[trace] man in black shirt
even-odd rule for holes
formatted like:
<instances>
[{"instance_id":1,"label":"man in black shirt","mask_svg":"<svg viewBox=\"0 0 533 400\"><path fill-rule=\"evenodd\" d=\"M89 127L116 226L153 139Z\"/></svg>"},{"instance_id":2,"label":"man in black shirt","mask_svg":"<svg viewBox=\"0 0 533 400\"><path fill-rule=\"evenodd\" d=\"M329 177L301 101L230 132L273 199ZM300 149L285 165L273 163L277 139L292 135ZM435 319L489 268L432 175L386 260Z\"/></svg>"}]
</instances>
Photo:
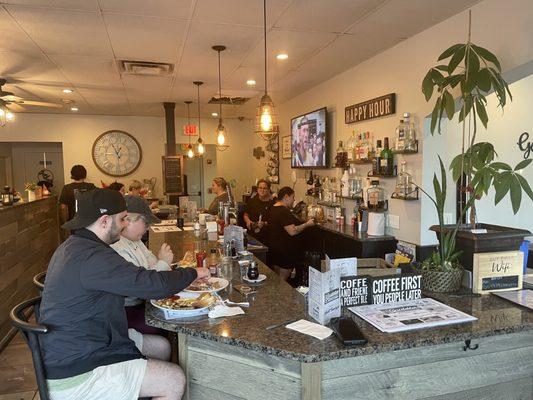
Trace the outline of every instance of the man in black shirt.
<instances>
[{"instance_id":1,"label":"man in black shirt","mask_svg":"<svg viewBox=\"0 0 533 400\"><path fill-rule=\"evenodd\" d=\"M69 221L73 218L77 210L76 204L77 194L90 190L95 189L95 184L85 182L87 171L83 165L74 165L71 170L71 178L75 181L64 186L59 197L59 201L61 210L60 215L62 224Z\"/></svg>"},{"instance_id":2,"label":"man in black shirt","mask_svg":"<svg viewBox=\"0 0 533 400\"><path fill-rule=\"evenodd\" d=\"M265 233L266 221L268 212L272 206L273 202L270 191L270 182L263 179L260 179L257 183L257 195L248 200L245 209L243 218L249 233L262 242L265 237Z\"/></svg>"}]
</instances>

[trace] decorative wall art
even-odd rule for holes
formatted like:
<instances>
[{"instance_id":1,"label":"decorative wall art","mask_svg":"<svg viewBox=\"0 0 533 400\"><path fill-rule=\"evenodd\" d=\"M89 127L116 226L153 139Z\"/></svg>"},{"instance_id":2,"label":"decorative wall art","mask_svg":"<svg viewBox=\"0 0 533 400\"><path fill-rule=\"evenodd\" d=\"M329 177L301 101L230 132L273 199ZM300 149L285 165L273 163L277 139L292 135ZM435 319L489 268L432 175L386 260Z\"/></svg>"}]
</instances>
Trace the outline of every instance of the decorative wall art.
<instances>
[{"instance_id":1,"label":"decorative wall art","mask_svg":"<svg viewBox=\"0 0 533 400\"><path fill-rule=\"evenodd\" d=\"M290 135L282 138L282 159L290 159L291 157L291 137Z\"/></svg>"},{"instance_id":2,"label":"decorative wall art","mask_svg":"<svg viewBox=\"0 0 533 400\"><path fill-rule=\"evenodd\" d=\"M274 138L268 141L266 148L267 167L266 170L267 174L267 178L269 182L275 184L279 184L279 135Z\"/></svg>"}]
</instances>

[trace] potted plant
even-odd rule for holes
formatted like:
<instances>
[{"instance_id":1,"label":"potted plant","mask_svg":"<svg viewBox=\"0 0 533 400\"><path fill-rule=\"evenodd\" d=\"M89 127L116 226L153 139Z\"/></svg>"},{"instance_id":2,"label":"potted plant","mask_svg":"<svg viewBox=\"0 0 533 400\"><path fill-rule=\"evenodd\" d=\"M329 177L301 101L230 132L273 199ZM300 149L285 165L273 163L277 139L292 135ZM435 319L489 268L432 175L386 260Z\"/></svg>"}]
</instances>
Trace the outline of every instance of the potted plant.
<instances>
[{"instance_id":1,"label":"potted plant","mask_svg":"<svg viewBox=\"0 0 533 400\"><path fill-rule=\"evenodd\" d=\"M519 172L530 165L532 159L520 161L514 168L507 164L496 160L498 155L492 144L487 142L476 142L479 120L486 130L488 123L488 115L486 111L486 96L493 90L503 110L509 98L512 102L512 96L508 86L501 74L501 64L495 55L486 49L471 43L469 31L467 43L454 45L444 51L437 60L443 62L429 70L422 83L422 91L428 102L435 92L437 96L431 116L430 128L432 135L436 129L440 132L440 122L444 115L451 121L456 113L456 101L453 94L458 94L459 110L458 120L462 125L462 150L453 160L450 166L454 182L460 183L461 192L466 193L466 199L461 198L459 223L468 212L470 224L460 225L437 225L430 228L436 232L440 240L444 239L439 232L457 231L453 238L457 238L456 248L463 251L459 259L465 267L472 268L472 253L486 251L517 250L529 231L486 224L476 224L476 211L475 202L487 194L490 188L495 188L495 205L509 194L514 214L518 212L524 192L533 201L533 192L527 181ZM473 129L467 133L467 120Z\"/></svg>"},{"instance_id":2,"label":"potted plant","mask_svg":"<svg viewBox=\"0 0 533 400\"><path fill-rule=\"evenodd\" d=\"M460 217L454 226L448 226L450 229L444 229L444 213L447 194L447 185L446 170L439 155L440 175L441 175L440 182L435 172L433 179L433 186L434 196L432 196L423 188L414 183L433 203L437 213L440 229L438 234L439 242L437 249L426 259L420 264L420 272L423 276L422 283L422 287L424 291L440 292L455 292L460 288L463 275L463 268L459 260L461 253L456 247L456 237L460 227ZM472 202L474 201L471 197L468 201Z\"/></svg>"},{"instance_id":3,"label":"potted plant","mask_svg":"<svg viewBox=\"0 0 533 400\"><path fill-rule=\"evenodd\" d=\"M25 182L24 188L28 195L28 201L34 201L36 198L36 194L35 192L37 188L37 184L33 182L27 182L26 184Z\"/></svg>"}]
</instances>

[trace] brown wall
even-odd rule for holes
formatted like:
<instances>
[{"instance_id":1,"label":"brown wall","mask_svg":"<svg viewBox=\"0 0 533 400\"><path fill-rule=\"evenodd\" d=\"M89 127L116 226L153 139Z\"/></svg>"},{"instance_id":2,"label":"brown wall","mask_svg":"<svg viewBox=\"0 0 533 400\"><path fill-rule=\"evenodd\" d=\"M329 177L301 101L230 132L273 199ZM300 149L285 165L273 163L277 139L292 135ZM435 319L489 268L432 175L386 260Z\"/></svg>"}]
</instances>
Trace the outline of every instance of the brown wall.
<instances>
[{"instance_id":1,"label":"brown wall","mask_svg":"<svg viewBox=\"0 0 533 400\"><path fill-rule=\"evenodd\" d=\"M32 279L39 272L46 270L49 261L59 242L57 207L57 198L53 196L48 198L39 199L30 203L17 204L10 207L0 207L0 350L8 339L7 336L12 326L9 317L10 310L17 304L24 300L37 295L37 290L33 287Z\"/></svg>"}]
</instances>

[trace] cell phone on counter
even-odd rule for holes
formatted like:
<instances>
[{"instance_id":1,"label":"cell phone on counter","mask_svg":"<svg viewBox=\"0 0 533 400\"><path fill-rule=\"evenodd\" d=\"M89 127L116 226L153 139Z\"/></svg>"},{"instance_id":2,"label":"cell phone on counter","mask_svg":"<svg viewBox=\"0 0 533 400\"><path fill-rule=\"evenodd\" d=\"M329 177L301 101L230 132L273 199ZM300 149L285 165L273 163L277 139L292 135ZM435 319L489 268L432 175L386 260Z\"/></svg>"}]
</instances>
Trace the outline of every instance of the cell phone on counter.
<instances>
[{"instance_id":1,"label":"cell phone on counter","mask_svg":"<svg viewBox=\"0 0 533 400\"><path fill-rule=\"evenodd\" d=\"M343 344L347 346L352 345L363 345L367 343L367 340L358 327L352 319L348 317L341 317L332 319L330 324L333 330L339 338Z\"/></svg>"}]
</instances>

